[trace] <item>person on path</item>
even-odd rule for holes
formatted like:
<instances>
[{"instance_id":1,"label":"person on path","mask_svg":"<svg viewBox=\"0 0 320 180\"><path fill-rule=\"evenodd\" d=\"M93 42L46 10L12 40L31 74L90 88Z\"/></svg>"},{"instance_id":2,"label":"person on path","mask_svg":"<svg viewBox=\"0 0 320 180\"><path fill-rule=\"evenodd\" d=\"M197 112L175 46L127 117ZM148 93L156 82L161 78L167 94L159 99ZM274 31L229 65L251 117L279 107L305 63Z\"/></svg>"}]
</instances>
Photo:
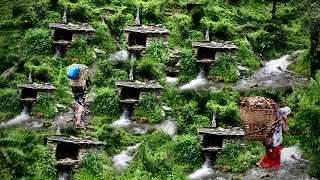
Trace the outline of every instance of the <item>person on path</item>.
<instances>
[{"instance_id":1,"label":"person on path","mask_svg":"<svg viewBox=\"0 0 320 180\"><path fill-rule=\"evenodd\" d=\"M270 143L266 144L264 140L265 149L265 153L261 160L260 161L256 163L259 167L264 168L275 169L279 167L280 166L281 158L281 152L280 145L282 141L282 132L287 132L288 130L288 125L287 120L288 116L291 112L291 109L288 107L283 107L278 110L277 115L276 121L274 123L267 139L269 138Z\"/></svg>"},{"instance_id":2,"label":"person on path","mask_svg":"<svg viewBox=\"0 0 320 180\"><path fill-rule=\"evenodd\" d=\"M86 87L82 88L83 87L72 87L72 92L73 92L76 104L76 115L75 113L76 121L76 128L84 128L81 124L82 115L84 111L84 107L86 92L87 89L91 84L90 78L89 77L87 81L86 79Z\"/></svg>"}]
</instances>

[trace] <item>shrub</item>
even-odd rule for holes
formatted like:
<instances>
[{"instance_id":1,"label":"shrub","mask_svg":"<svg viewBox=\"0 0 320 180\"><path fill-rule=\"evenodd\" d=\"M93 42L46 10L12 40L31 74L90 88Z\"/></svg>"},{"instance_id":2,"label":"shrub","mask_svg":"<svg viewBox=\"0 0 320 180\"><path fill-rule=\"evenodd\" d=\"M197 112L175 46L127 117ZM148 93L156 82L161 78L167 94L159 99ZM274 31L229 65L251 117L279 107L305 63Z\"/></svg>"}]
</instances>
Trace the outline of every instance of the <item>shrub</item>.
<instances>
[{"instance_id":1,"label":"shrub","mask_svg":"<svg viewBox=\"0 0 320 180\"><path fill-rule=\"evenodd\" d=\"M163 62L167 60L169 58L168 53L164 46L162 41L160 41L157 39L152 39L152 40L149 46L148 45L148 50L146 56L150 57L149 58L154 60L154 62Z\"/></svg>"},{"instance_id":2,"label":"shrub","mask_svg":"<svg viewBox=\"0 0 320 180\"><path fill-rule=\"evenodd\" d=\"M69 49L66 53L66 57L69 58L74 58L78 59L78 63L83 64L89 65L92 64L93 60L92 55L93 50L89 46L86 38L82 36L77 36L73 42L73 45L71 49Z\"/></svg>"},{"instance_id":3,"label":"shrub","mask_svg":"<svg viewBox=\"0 0 320 180\"><path fill-rule=\"evenodd\" d=\"M22 111L22 107L20 103L21 100L17 93L16 89L0 89L0 108L2 113L5 113L8 118L11 117L12 117L18 114Z\"/></svg>"},{"instance_id":4,"label":"shrub","mask_svg":"<svg viewBox=\"0 0 320 180\"><path fill-rule=\"evenodd\" d=\"M198 72L198 67L196 61L196 59L191 50L183 49L182 50L180 54L180 59L179 74L179 81L184 82L195 78Z\"/></svg>"},{"instance_id":5,"label":"shrub","mask_svg":"<svg viewBox=\"0 0 320 180\"><path fill-rule=\"evenodd\" d=\"M243 65L253 70L258 70L256 69L260 68L260 64L259 60L255 55L253 52L253 50L247 45L241 44L243 45L240 45L238 50L237 53L237 60Z\"/></svg>"},{"instance_id":6,"label":"shrub","mask_svg":"<svg viewBox=\"0 0 320 180\"><path fill-rule=\"evenodd\" d=\"M156 96L150 93L147 93L146 95L142 97L140 104L139 102L139 107L134 110L133 113L134 117L137 118L142 116L147 118L150 123L158 122L162 121L162 118L161 114L162 108L160 100L158 100Z\"/></svg>"},{"instance_id":7,"label":"shrub","mask_svg":"<svg viewBox=\"0 0 320 180\"><path fill-rule=\"evenodd\" d=\"M255 141L247 142L245 147L241 147L240 144L234 141L235 142L226 145L222 154L217 157L216 163L219 169L229 170L233 172L243 172L248 168L254 166L257 161L263 156L264 151L264 147L261 142Z\"/></svg>"},{"instance_id":8,"label":"shrub","mask_svg":"<svg viewBox=\"0 0 320 180\"><path fill-rule=\"evenodd\" d=\"M93 36L92 42L97 45L101 48L105 49L106 51L106 53L114 52L117 50L117 46L115 41L111 35L108 29L105 24L100 23L96 23L98 24L94 25L96 29L96 31Z\"/></svg>"},{"instance_id":9,"label":"shrub","mask_svg":"<svg viewBox=\"0 0 320 180\"><path fill-rule=\"evenodd\" d=\"M53 50L52 47L53 41L50 35L49 34L47 29L42 29L36 28L38 29L31 29L27 30L24 36L23 41L23 45L25 52L31 55L37 54L38 55L47 55L52 54Z\"/></svg>"},{"instance_id":10,"label":"shrub","mask_svg":"<svg viewBox=\"0 0 320 180\"><path fill-rule=\"evenodd\" d=\"M173 159L180 164L185 165L192 165L192 167L196 167L202 164L203 163L202 148L196 137L197 136L185 135L180 135L182 136L177 136L174 142L173 149Z\"/></svg>"},{"instance_id":11,"label":"shrub","mask_svg":"<svg viewBox=\"0 0 320 180\"><path fill-rule=\"evenodd\" d=\"M240 118L239 116L237 104L235 102L231 102L226 105L222 106L211 100L206 104L206 108L208 108L211 112L215 113L219 128L221 126L227 125L232 126L239 126L240 124Z\"/></svg>"},{"instance_id":12,"label":"shrub","mask_svg":"<svg viewBox=\"0 0 320 180\"><path fill-rule=\"evenodd\" d=\"M161 66L152 59L150 57L146 57L136 62L133 70L134 79L142 81L146 81L151 80L161 81L161 79L164 75L162 70L162 66Z\"/></svg>"},{"instance_id":13,"label":"shrub","mask_svg":"<svg viewBox=\"0 0 320 180\"><path fill-rule=\"evenodd\" d=\"M103 88L99 90L98 90L97 94L98 94L93 103L91 109L92 115L97 116L108 116L116 118L120 117L121 114L120 99L114 90L114 89L107 88Z\"/></svg>"},{"instance_id":14,"label":"shrub","mask_svg":"<svg viewBox=\"0 0 320 180\"><path fill-rule=\"evenodd\" d=\"M219 76L223 78L224 82L232 82L236 81L238 77L237 78L236 69L237 71L236 63L229 55L223 54L220 56L219 56L216 64L214 68L212 68L209 72L209 76L212 78Z\"/></svg>"},{"instance_id":15,"label":"shrub","mask_svg":"<svg viewBox=\"0 0 320 180\"><path fill-rule=\"evenodd\" d=\"M37 100L35 104L33 105L32 109L32 113L34 114L39 113L43 113L43 116L46 118L51 118L55 116L56 115L55 108L55 104L52 98L48 95L40 95L40 96Z\"/></svg>"},{"instance_id":16,"label":"shrub","mask_svg":"<svg viewBox=\"0 0 320 180\"><path fill-rule=\"evenodd\" d=\"M171 140L171 137L166 133L162 131L156 131L146 137L145 136L144 142L147 147L151 150L153 151L165 144L167 142Z\"/></svg>"}]
</instances>

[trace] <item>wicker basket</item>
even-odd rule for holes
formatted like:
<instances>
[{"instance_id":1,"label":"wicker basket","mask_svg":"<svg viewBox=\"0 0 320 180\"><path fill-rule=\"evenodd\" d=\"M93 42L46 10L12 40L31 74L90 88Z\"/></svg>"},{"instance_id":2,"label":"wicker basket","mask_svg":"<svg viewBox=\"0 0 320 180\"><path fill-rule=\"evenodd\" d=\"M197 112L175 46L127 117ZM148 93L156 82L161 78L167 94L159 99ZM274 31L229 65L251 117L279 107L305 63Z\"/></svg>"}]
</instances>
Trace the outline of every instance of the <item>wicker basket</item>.
<instances>
[{"instance_id":1,"label":"wicker basket","mask_svg":"<svg viewBox=\"0 0 320 180\"><path fill-rule=\"evenodd\" d=\"M87 66L82 64L73 64L69 66L68 66L66 70L68 71L69 67L72 66L76 66L80 68L79 74L78 75L76 79L72 80L73 79L68 79L69 85L69 86L74 87L80 87L84 88L86 85L86 81L88 80L89 74L89 70Z\"/></svg>"},{"instance_id":2,"label":"wicker basket","mask_svg":"<svg viewBox=\"0 0 320 180\"><path fill-rule=\"evenodd\" d=\"M241 120L243 124L243 129L247 140L258 140L263 141L269 133L271 129L271 124L275 121L277 112L276 110L264 109L251 109L247 107L239 107Z\"/></svg>"}]
</instances>

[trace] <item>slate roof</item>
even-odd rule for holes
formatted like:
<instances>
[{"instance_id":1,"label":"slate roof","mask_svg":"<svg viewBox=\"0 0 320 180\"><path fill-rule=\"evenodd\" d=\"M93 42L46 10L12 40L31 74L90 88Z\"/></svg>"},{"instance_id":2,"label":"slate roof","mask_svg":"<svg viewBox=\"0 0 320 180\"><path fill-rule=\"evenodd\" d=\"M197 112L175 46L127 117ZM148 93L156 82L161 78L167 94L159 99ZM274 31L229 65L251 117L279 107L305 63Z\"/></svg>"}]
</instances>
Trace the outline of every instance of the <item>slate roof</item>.
<instances>
[{"instance_id":1,"label":"slate roof","mask_svg":"<svg viewBox=\"0 0 320 180\"><path fill-rule=\"evenodd\" d=\"M86 23L75 24L69 23L66 24L62 23L50 23L49 26L50 29L63 29L73 31L80 31L91 32L95 32L95 30L90 24Z\"/></svg>"},{"instance_id":2,"label":"slate roof","mask_svg":"<svg viewBox=\"0 0 320 180\"><path fill-rule=\"evenodd\" d=\"M124 29L125 32L133 32L147 34L169 34L170 32L165 26L161 25L148 26L142 25L129 25L131 26L126 26Z\"/></svg>"},{"instance_id":3,"label":"slate roof","mask_svg":"<svg viewBox=\"0 0 320 180\"><path fill-rule=\"evenodd\" d=\"M227 49L229 50L238 49L238 46L237 46L233 43L231 41L217 42L205 41L201 41L203 42L194 42L192 43L192 47L196 47L200 48L200 47L216 49Z\"/></svg>"}]
</instances>

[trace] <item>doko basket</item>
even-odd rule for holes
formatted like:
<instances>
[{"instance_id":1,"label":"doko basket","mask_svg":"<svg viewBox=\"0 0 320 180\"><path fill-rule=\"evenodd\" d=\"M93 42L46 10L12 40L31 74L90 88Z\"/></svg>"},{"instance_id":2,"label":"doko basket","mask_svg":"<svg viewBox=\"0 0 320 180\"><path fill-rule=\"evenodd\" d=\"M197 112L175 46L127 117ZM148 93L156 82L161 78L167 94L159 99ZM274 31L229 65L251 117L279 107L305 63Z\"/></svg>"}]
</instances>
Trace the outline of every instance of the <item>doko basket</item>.
<instances>
[{"instance_id":1,"label":"doko basket","mask_svg":"<svg viewBox=\"0 0 320 180\"><path fill-rule=\"evenodd\" d=\"M239 107L240 115L241 120L243 124L243 130L245 134L246 139L249 140L257 140L262 141L266 138L270 131L272 127L272 123L275 121L277 112L276 110L264 109L251 109L248 107Z\"/></svg>"},{"instance_id":2,"label":"doko basket","mask_svg":"<svg viewBox=\"0 0 320 180\"><path fill-rule=\"evenodd\" d=\"M80 68L79 74L78 75L76 79L69 79L68 77L68 80L69 86L74 87L80 87L84 88L86 85L86 81L88 80L89 76L89 70L87 66L82 64L73 64L69 66L68 66L66 70L67 72L68 70L71 66L75 66Z\"/></svg>"}]
</instances>

